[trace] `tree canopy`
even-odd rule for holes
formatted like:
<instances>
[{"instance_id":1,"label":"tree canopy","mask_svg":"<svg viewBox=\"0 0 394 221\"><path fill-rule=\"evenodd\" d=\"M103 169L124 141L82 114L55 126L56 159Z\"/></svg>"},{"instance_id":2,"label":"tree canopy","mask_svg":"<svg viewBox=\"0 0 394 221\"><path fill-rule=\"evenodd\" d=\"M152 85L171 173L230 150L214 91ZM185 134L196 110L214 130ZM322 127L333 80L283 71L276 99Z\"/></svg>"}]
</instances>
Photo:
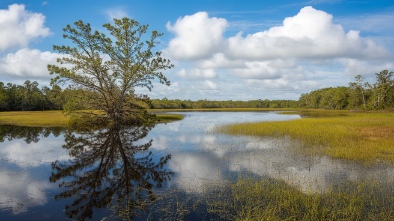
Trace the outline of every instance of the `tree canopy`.
<instances>
[{"instance_id":1,"label":"tree canopy","mask_svg":"<svg viewBox=\"0 0 394 221\"><path fill-rule=\"evenodd\" d=\"M48 65L49 72L55 76L52 80L52 84L67 84L76 89L81 89L85 91L78 96L74 106L78 106L78 102L83 104L84 109L93 110L101 110L105 113L101 115L92 114L97 118L119 123L125 123L138 122L147 116L141 113L142 107L141 103L148 101L148 97L136 94L135 87L153 88L152 80L157 79L163 84L170 85L170 83L163 74L162 71L173 67L169 60L162 57L159 51L154 51L158 37L163 35L153 30L149 38L145 36L149 25L141 25L136 21L128 18L114 19L113 24L104 24L103 26L110 34L110 38L98 31L93 31L89 23L78 21L73 26L69 25L63 29L65 33L63 37L72 41L73 46L53 46L54 50L66 56L57 60L60 65ZM69 110L73 110L72 105ZM88 112L78 112L84 114Z\"/></svg>"}]
</instances>

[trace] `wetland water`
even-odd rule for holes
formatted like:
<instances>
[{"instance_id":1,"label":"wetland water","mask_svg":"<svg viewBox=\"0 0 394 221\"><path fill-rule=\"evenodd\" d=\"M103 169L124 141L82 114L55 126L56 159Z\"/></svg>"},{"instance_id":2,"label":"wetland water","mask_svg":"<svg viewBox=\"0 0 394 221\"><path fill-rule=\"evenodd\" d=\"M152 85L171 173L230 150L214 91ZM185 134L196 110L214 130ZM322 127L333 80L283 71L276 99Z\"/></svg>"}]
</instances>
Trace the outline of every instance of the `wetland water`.
<instances>
[{"instance_id":1,"label":"wetland water","mask_svg":"<svg viewBox=\"0 0 394 221\"><path fill-rule=\"evenodd\" d=\"M216 126L237 122L287 120L299 118L299 115L282 115L272 112L184 112L185 118L180 121L157 125L153 128L112 128L98 131L80 132L73 132L56 128L33 128L4 126L0 127L0 220L65 220L91 217L95 220L100 220L104 217L115 219L122 217L132 217L137 220L156 219L165 216L179 217L180 208L172 206L175 201L180 202L186 199L194 200L207 194L211 194L213 190L223 188L223 184L243 174L257 178L262 177L283 181L307 194L328 192L334 186L348 181L352 182L394 180L394 168L390 166L365 167L357 163L341 160L334 160L324 156L311 156L297 150L289 139L259 138L254 137L221 135L214 132ZM196 211L185 217L189 220L200 220L201 216Z\"/></svg>"}]
</instances>

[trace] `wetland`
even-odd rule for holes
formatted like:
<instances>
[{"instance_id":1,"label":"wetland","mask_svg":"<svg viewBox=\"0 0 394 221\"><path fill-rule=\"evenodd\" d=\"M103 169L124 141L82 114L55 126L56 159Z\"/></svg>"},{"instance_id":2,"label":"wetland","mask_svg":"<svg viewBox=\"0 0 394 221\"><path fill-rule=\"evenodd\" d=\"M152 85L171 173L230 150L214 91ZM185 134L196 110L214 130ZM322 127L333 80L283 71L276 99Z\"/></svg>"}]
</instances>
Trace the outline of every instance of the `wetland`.
<instances>
[{"instance_id":1,"label":"wetland","mask_svg":"<svg viewBox=\"0 0 394 221\"><path fill-rule=\"evenodd\" d=\"M390 219L394 217L394 189L394 166L389 160L378 156L379 162L375 162L339 157L317 149L324 148L324 143L308 143L304 139L278 129L275 134L223 132L223 124L227 129L240 124L249 129L258 122L263 122L258 128L267 123L271 129L276 122L292 128L311 118L301 118L301 114L282 114L272 112L176 112L184 116L183 120L152 126L124 127L118 126L90 131L74 131L65 127L44 127L0 126L0 169L0 214L1 220L67 220L71 219L150 220L166 219L203 220L331 220L344 219L351 220ZM359 118L364 130L366 122L375 122L374 126L388 127L390 116L382 115L385 125L374 118ZM337 116L318 118L338 121ZM306 143L314 147L306 148ZM314 125L315 132L320 129Z\"/></svg>"}]
</instances>

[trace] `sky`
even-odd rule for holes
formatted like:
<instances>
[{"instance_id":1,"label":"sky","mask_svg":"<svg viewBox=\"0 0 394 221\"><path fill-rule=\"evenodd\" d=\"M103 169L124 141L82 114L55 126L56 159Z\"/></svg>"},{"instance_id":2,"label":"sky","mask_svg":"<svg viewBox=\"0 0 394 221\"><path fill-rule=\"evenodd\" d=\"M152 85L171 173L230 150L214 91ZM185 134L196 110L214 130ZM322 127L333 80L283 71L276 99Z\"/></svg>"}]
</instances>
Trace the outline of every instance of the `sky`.
<instances>
[{"instance_id":1,"label":"sky","mask_svg":"<svg viewBox=\"0 0 394 221\"><path fill-rule=\"evenodd\" d=\"M146 94L155 100L164 98L187 100L254 100L258 99L281 100L285 99L298 100L301 94L327 87L347 86L358 75L363 75L366 81L373 83L375 79L375 74L383 70L394 71L394 1L390 0L330 0L290 1L278 0L274 1L204 0L140 0L86 0L82 1L72 0L0 0L0 81L6 83L23 84L24 80L37 81L41 86L48 85L52 76L47 72L47 64L56 64L56 58L64 56L53 50L53 45L72 45L72 42L63 39L63 27L78 20L90 23L93 29L106 33L103 24L112 22L113 18L128 17L149 26L148 34L154 30L164 33L155 49L162 52L163 57L170 59L175 68L162 72L171 83L170 87L155 81L152 91L137 87L136 92Z\"/></svg>"}]
</instances>

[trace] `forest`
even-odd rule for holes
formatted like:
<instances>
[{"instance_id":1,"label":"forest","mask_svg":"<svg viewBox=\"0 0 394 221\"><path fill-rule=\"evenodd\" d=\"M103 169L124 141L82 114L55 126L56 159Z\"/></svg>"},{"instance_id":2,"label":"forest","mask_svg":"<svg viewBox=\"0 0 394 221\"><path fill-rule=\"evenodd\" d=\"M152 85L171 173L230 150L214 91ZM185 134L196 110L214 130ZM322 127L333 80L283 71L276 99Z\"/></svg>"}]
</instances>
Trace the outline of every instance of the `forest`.
<instances>
[{"instance_id":1,"label":"forest","mask_svg":"<svg viewBox=\"0 0 394 221\"><path fill-rule=\"evenodd\" d=\"M363 76L357 75L354 82L350 82L347 86L342 86L318 89L301 95L298 101L290 100L272 100L264 99L245 101L237 101L229 100L225 101L201 100L193 101L189 100L169 99L165 98L161 99L153 99L145 104L147 108L156 109L188 109L211 108L308 108L338 110L369 110L390 109L394 107L394 86L393 71L384 70L375 74L376 79L375 83L365 82ZM79 95L86 94L91 92L69 88L62 89L59 85L53 85L50 87L44 86L40 87L39 82L26 80L22 85L0 82L0 111L24 111L47 110L61 110L66 109L72 106L75 109L85 109L84 103L76 99Z\"/></svg>"},{"instance_id":2,"label":"forest","mask_svg":"<svg viewBox=\"0 0 394 221\"><path fill-rule=\"evenodd\" d=\"M358 109L368 110L389 109L394 107L394 85L393 72L386 70L384 70L375 74L376 81L374 83L364 82L363 76L357 75L354 82L350 82L347 87L343 86L332 88L325 88L313 91L309 93L301 95L298 101L298 107L305 108L312 108L336 110L360 110Z\"/></svg>"}]
</instances>

